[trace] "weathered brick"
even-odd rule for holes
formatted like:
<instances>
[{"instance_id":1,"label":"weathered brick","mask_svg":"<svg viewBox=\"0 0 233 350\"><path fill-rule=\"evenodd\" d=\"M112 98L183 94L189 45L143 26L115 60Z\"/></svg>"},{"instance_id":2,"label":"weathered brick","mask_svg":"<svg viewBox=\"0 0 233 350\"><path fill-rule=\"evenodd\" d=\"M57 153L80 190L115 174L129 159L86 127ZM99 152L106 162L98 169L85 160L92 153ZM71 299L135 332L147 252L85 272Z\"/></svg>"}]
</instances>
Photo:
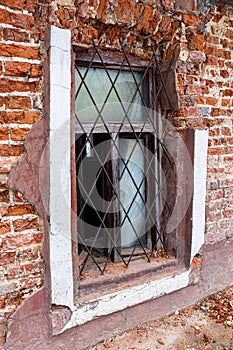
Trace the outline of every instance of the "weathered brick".
<instances>
[{"instance_id":1,"label":"weathered brick","mask_svg":"<svg viewBox=\"0 0 233 350\"><path fill-rule=\"evenodd\" d=\"M1 56L12 57L18 57L30 59L39 59L38 50L38 48L36 47L26 46L18 44L10 44L0 43L0 54Z\"/></svg>"},{"instance_id":2,"label":"weathered brick","mask_svg":"<svg viewBox=\"0 0 233 350\"><path fill-rule=\"evenodd\" d=\"M13 91L22 92L37 92L38 90L38 83L36 82L26 82L16 81L8 79L0 79L0 93L15 92Z\"/></svg>"},{"instance_id":3,"label":"weathered brick","mask_svg":"<svg viewBox=\"0 0 233 350\"><path fill-rule=\"evenodd\" d=\"M13 205L8 207L2 208L1 207L1 212L2 216L16 216L28 214L35 214L34 210L32 206L28 204L24 204L22 205Z\"/></svg>"},{"instance_id":4,"label":"weathered brick","mask_svg":"<svg viewBox=\"0 0 233 350\"><path fill-rule=\"evenodd\" d=\"M209 55L207 55L206 62L207 66L208 65L218 66L218 57Z\"/></svg>"},{"instance_id":5,"label":"weathered brick","mask_svg":"<svg viewBox=\"0 0 233 350\"><path fill-rule=\"evenodd\" d=\"M33 13L35 11L36 1L37 0L26 0L25 3L25 7L28 11Z\"/></svg>"},{"instance_id":6,"label":"weathered brick","mask_svg":"<svg viewBox=\"0 0 233 350\"><path fill-rule=\"evenodd\" d=\"M0 223L0 233L1 235L6 233L11 232L11 228L10 223L9 221L3 221L1 222Z\"/></svg>"},{"instance_id":7,"label":"weathered brick","mask_svg":"<svg viewBox=\"0 0 233 350\"><path fill-rule=\"evenodd\" d=\"M11 128L10 133L11 140L18 141L20 141L25 140L30 130L29 128Z\"/></svg>"},{"instance_id":8,"label":"weathered brick","mask_svg":"<svg viewBox=\"0 0 233 350\"><path fill-rule=\"evenodd\" d=\"M42 76L42 66L38 64L32 64L30 74L31 77L38 77Z\"/></svg>"},{"instance_id":9,"label":"weathered brick","mask_svg":"<svg viewBox=\"0 0 233 350\"><path fill-rule=\"evenodd\" d=\"M228 29L227 31L226 29L225 36L226 38L233 39L233 30Z\"/></svg>"},{"instance_id":10,"label":"weathered brick","mask_svg":"<svg viewBox=\"0 0 233 350\"><path fill-rule=\"evenodd\" d=\"M5 98L5 101L6 109L14 109L27 110L31 108L31 101L30 97L26 96L9 96Z\"/></svg>"},{"instance_id":11,"label":"weathered brick","mask_svg":"<svg viewBox=\"0 0 233 350\"><path fill-rule=\"evenodd\" d=\"M0 122L3 123L30 124L32 124L39 120L40 114L39 112L23 111L19 111L21 112L3 112L0 117Z\"/></svg>"},{"instance_id":12,"label":"weathered brick","mask_svg":"<svg viewBox=\"0 0 233 350\"><path fill-rule=\"evenodd\" d=\"M200 86L196 85L189 85L186 89L185 93L189 95L201 95L202 91L202 88Z\"/></svg>"},{"instance_id":13,"label":"weathered brick","mask_svg":"<svg viewBox=\"0 0 233 350\"><path fill-rule=\"evenodd\" d=\"M222 95L223 97L226 96L232 97L233 95L233 90L231 89L227 89L222 91Z\"/></svg>"},{"instance_id":14,"label":"weathered brick","mask_svg":"<svg viewBox=\"0 0 233 350\"><path fill-rule=\"evenodd\" d=\"M0 140L7 140L8 138L8 128L6 127L0 127Z\"/></svg>"},{"instance_id":15,"label":"weathered brick","mask_svg":"<svg viewBox=\"0 0 233 350\"><path fill-rule=\"evenodd\" d=\"M42 233L40 232L28 232L24 234L22 233L7 236L4 238L2 238L2 247L3 251L15 250L23 247L24 246L28 246L28 245L40 243L43 237ZM11 276L12 279L15 276Z\"/></svg>"},{"instance_id":16,"label":"weathered brick","mask_svg":"<svg viewBox=\"0 0 233 350\"><path fill-rule=\"evenodd\" d=\"M192 11L194 10L194 0L177 0L176 3L176 4L181 10L185 10Z\"/></svg>"},{"instance_id":17,"label":"weathered brick","mask_svg":"<svg viewBox=\"0 0 233 350\"><path fill-rule=\"evenodd\" d=\"M200 51L201 52L191 52L189 53L188 62L199 64L202 63L206 61L206 57L205 53Z\"/></svg>"},{"instance_id":18,"label":"weathered brick","mask_svg":"<svg viewBox=\"0 0 233 350\"><path fill-rule=\"evenodd\" d=\"M206 104L209 105L214 106L218 103L218 99L211 97L206 97Z\"/></svg>"},{"instance_id":19,"label":"weathered brick","mask_svg":"<svg viewBox=\"0 0 233 350\"><path fill-rule=\"evenodd\" d=\"M13 221L13 225L14 231L18 232L30 229L39 229L39 225L37 217L32 219L23 219L15 220Z\"/></svg>"},{"instance_id":20,"label":"weathered brick","mask_svg":"<svg viewBox=\"0 0 233 350\"><path fill-rule=\"evenodd\" d=\"M5 191L0 191L0 202L5 203L9 203L10 199L9 194L9 190L3 190Z\"/></svg>"},{"instance_id":21,"label":"weathered brick","mask_svg":"<svg viewBox=\"0 0 233 350\"><path fill-rule=\"evenodd\" d=\"M8 174L11 169L14 162L15 162L14 159L9 158L5 157L4 158L0 158L0 174Z\"/></svg>"},{"instance_id":22,"label":"weathered brick","mask_svg":"<svg viewBox=\"0 0 233 350\"><path fill-rule=\"evenodd\" d=\"M10 145L3 144L0 148L0 155L1 157L18 156L22 154L23 154L24 150L24 146L22 145Z\"/></svg>"},{"instance_id":23,"label":"weathered brick","mask_svg":"<svg viewBox=\"0 0 233 350\"><path fill-rule=\"evenodd\" d=\"M31 260L35 261L37 259L41 257L40 246L39 244L35 245L34 243L33 247L22 248L17 251L17 261L20 263L25 261L26 260Z\"/></svg>"},{"instance_id":24,"label":"weathered brick","mask_svg":"<svg viewBox=\"0 0 233 350\"><path fill-rule=\"evenodd\" d=\"M150 6L146 6L144 10L143 15L140 21L137 26L137 30L139 31L143 31L143 32L148 34L149 33L154 32L158 25L158 21L163 17L161 15L157 10L154 14L154 10Z\"/></svg>"},{"instance_id":25,"label":"weathered brick","mask_svg":"<svg viewBox=\"0 0 233 350\"><path fill-rule=\"evenodd\" d=\"M31 30L34 24L34 17L32 16L21 14L11 12L4 9L0 9L0 19L1 23L9 24L14 26L17 27L26 29Z\"/></svg>"},{"instance_id":26,"label":"weathered brick","mask_svg":"<svg viewBox=\"0 0 233 350\"><path fill-rule=\"evenodd\" d=\"M2 252L0 256L0 263L2 266L12 264L15 262L16 257L16 253L12 251L7 251L9 252Z\"/></svg>"},{"instance_id":27,"label":"weathered brick","mask_svg":"<svg viewBox=\"0 0 233 350\"><path fill-rule=\"evenodd\" d=\"M232 55L230 51L228 50L222 49L218 49L217 53L218 57L221 57L227 60L231 59L231 55Z\"/></svg>"},{"instance_id":28,"label":"weathered brick","mask_svg":"<svg viewBox=\"0 0 233 350\"><path fill-rule=\"evenodd\" d=\"M27 32L22 31L17 29L11 28L4 28L3 31L3 36L4 40L8 41L21 42L29 42L29 33Z\"/></svg>"},{"instance_id":29,"label":"weathered brick","mask_svg":"<svg viewBox=\"0 0 233 350\"><path fill-rule=\"evenodd\" d=\"M221 130L222 135L229 136L233 135L232 134L232 132L231 128L227 127L222 127Z\"/></svg>"},{"instance_id":30,"label":"weathered brick","mask_svg":"<svg viewBox=\"0 0 233 350\"><path fill-rule=\"evenodd\" d=\"M14 9L18 9L22 10L20 9L24 8L24 0L13 0L15 1L9 0L1 0L1 4Z\"/></svg>"},{"instance_id":31,"label":"weathered brick","mask_svg":"<svg viewBox=\"0 0 233 350\"><path fill-rule=\"evenodd\" d=\"M199 16L185 13L182 17L185 25L188 26L196 26L200 23L200 19Z\"/></svg>"},{"instance_id":32,"label":"weathered brick","mask_svg":"<svg viewBox=\"0 0 233 350\"><path fill-rule=\"evenodd\" d=\"M26 201L22 194L19 192L18 191L14 191L13 195L13 199L15 203L25 203Z\"/></svg>"},{"instance_id":33,"label":"weathered brick","mask_svg":"<svg viewBox=\"0 0 233 350\"><path fill-rule=\"evenodd\" d=\"M168 11L173 10L175 5L173 0L161 0L161 3L165 11Z\"/></svg>"}]
</instances>

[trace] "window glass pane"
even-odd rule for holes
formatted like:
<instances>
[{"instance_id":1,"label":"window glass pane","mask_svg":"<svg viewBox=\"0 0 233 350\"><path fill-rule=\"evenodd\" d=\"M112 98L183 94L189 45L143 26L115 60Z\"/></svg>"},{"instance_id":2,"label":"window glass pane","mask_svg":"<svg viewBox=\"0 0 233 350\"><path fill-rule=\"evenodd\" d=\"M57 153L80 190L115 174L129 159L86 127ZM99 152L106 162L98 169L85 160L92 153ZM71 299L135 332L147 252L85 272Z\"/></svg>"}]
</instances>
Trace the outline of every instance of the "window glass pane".
<instances>
[{"instance_id":1,"label":"window glass pane","mask_svg":"<svg viewBox=\"0 0 233 350\"><path fill-rule=\"evenodd\" d=\"M101 111L101 115L104 121L144 121L146 114L144 110L144 105L148 106L148 80L146 76L141 83L143 72L134 72L134 78L130 71L126 71L108 70L108 74L104 69L96 68L92 68L76 67L75 75L76 91L76 95L75 108L78 119L83 122L95 121L98 117L98 111ZM113 82L115 81L114 86L116 89L112 88L112 84L108 76L109 73ZM84 78L85 76L85 85L82 81L80 75ZM126 114L128 118L124 119ZM100 118L97 122L101 122Z\"/></svg>"},{"instance_id":2,"label":"window glass pane","mask_svg":"<svg viewBox=\"0 0 233 350\"><path fill-rule=\"evenodd\" d=\"M120 212L121 232L121 246L126 247L130 247L135 246L135 242L139 243L136 239L140 237L141 242L143 241L142 236L144 236L145 231L144 227L145 221L145 164L143 149L139 146L139 141L143 147L144 140L142 139L137 140L133 139L119 138L119 148L121 156L124 161L120 160L120 194L121 208Z\"/></svg>"}]
</instances>

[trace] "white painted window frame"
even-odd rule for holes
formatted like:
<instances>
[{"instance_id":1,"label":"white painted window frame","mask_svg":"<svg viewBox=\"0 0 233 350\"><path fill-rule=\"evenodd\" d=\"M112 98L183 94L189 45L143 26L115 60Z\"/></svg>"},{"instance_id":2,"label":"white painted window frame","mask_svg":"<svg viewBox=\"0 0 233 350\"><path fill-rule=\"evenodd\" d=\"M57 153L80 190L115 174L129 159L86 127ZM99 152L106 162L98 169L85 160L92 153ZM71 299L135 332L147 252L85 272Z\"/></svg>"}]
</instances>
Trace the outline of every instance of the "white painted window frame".
<instances>
[{"instance_id":1,"label":"white painted window frame","mask_svg":"<svg viewBox=\"0 0 233 350\"><path fill-rule=\"evenodd\" d=\"M71 49L71 31L51 26L50 45L50 139L49 143L50 155L50 191L49 204L50 226L50 260L51 282L51 300L52 304L69 307L72 313L71 318L62 331L105 315L107 315L175 291L188 286L191 268L184 272L155 280L121 290L121 293L115 292L103 295L81 303L74 304L73 271L71 229L71 165L70 158L71 140L70 133L71 123L70 119L71 111ZM204 242L205 215L206 179L207 142L208 136L208 130L195 130L194 144L194 184L193 197L191 261L199 251Z\"/></svg>"}]
</instances>

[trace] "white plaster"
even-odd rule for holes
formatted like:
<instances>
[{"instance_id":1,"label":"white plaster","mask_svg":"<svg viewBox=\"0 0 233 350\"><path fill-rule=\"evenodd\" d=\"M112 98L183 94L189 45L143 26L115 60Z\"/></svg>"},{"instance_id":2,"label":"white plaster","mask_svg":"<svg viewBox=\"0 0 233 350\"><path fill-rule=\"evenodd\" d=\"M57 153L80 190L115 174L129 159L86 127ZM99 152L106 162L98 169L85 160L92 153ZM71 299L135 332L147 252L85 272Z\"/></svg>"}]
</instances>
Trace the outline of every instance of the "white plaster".
<instances>
[{"instance_id":1,"label":"white plaster","mask_svg":"<svg viewBox=\"0 0 233 350\"><path fill-rule=\"evenodd\" d=\"M198 253L201 247L204 243L205 221L205 210L206 188L207 164L208 135L208 130L195 130L194 149L194 181L193 198L192 221L192 234L191 257L192 262L193 257Z\"/></svg>"},{"instance_id":2,"label":"white plaster","mask_svg":"<svg viewBox=\"0 0 233 350\"><path fill-rule=\"evenodd\" d=\"M71 245L71 190L70 151L71 141L70 137L71 71L71 39L69 31L51 26L50 58L51 62L50 67L50 252L52 303L59 305L67 305L73 312L70 320L62 331L98 318L150 300L186 287L189 283L190 270L163 278L159 278L140 285L103 295L85 302L74 305ZM208 134L207 130L195 130L194 159L194 177L192 243L191 252L192 258L197 253L204 242L206 174L207 140Z\"/></svg>"},{"instance_id":3,"label":"white plaster","mask_svg":"<svg viewBox=\"0 0 233 350\"><path fill-rule=\"evenodd\" d=\"M98 317L110 314L144 302L150 300L157 298L161 296L183 288L187 286L189 281L189 270L180 274L159 279L119 291L101 296L78 305L77 309L72 313L72 317L63 330L63 331L75 326L83 324Z\"/></svg>"},{"instance_id":4,"label":"white plaster","mask_svg":"<svg viewBox=\"0 0 233 350\"><path fill-rule=\"evenodd\" d=\"M70 161L70 119L71 99L70 95L71 83L71 36L69 30L63 30L53 26L52 25L51 30L50 55L50 144L50 194L49 200L50 206L50 258L51 280L51 295L52 303L59 305L66 305L72 309L73 303L73 285L71 245L71 184Z\"/></svg>"}]
</instances>

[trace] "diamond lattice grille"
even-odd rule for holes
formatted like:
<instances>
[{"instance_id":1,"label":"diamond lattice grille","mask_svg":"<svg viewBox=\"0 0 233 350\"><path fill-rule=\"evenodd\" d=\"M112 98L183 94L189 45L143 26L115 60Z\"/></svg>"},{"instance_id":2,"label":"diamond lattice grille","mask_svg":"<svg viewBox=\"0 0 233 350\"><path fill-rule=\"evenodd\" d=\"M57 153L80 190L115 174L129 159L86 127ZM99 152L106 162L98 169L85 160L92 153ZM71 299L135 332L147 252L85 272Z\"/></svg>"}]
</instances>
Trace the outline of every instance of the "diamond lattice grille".
<instances>
[{"instance_id":1,"label":"diamond lattice grille","mask_svg":"<svg viewBox=\"0 0 233 350\"><path fill-rule=\"evenodd\" d=\"M77 194L77 214L80 263L80 275L86 269L94 266L103 274L110 262L121 262L127 267L135 257L147 258L148 263L157 249L161 248L166 250L165 237L166 218L161 219L161 207L165 208L166 216L171 213L170 203L165 198L163 186L163 176L170 172L174 172L174 165L158 131L160 127L157 119L158 93L165 86L162 74L160 74L161 86L156 88L155 71L159 69L155 54L151 55L150 61L142 63L128 55L126 49L122 45L122 51L116 62L100 51L93 42L93 50L88 60L86 53L78 55L75 67L76 152ZM166 172L162 171L161 158L166 157L168 166Z\"/></svg>"}]
</instances>

